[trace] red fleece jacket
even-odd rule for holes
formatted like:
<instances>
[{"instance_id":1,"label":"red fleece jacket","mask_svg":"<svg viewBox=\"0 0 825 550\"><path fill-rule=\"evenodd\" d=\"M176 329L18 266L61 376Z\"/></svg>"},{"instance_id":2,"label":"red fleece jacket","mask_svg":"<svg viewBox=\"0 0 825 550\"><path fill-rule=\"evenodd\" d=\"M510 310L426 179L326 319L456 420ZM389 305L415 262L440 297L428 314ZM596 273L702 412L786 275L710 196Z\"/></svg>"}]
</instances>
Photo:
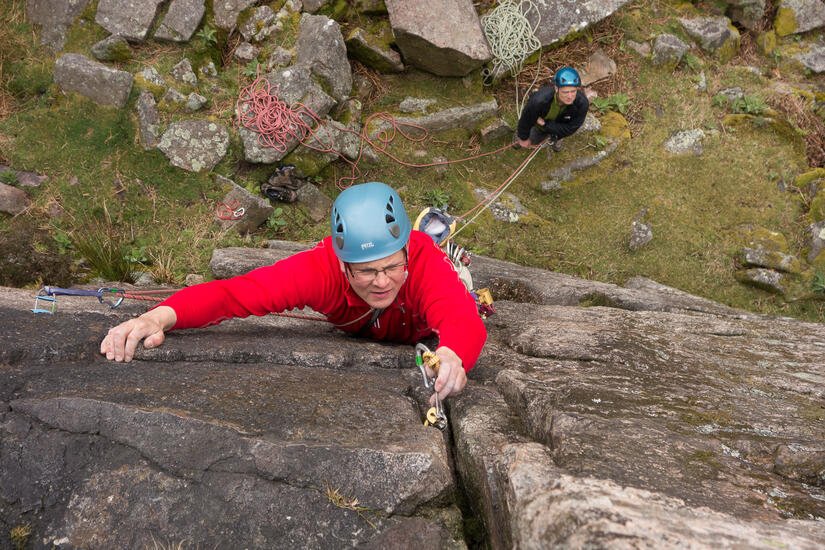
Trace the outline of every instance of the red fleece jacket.
<instances>
[{"instance_id":1,"label":"red fleece jacket","mask_svg":"<svg viewBox=\"0 0 825 550\"><path fill-rule=\"evenodd\" d=\"M371 315L365 315L370 308L353 290L341 269L332 247L331 237L327 237L312 249L234 278L214 281L183 289L162 303L174 309L177 315L177 322L173 329L203 327L236 317L259 316L307 306L325 315L329 321L345 332L353 333L369 321ZM442 250L424 233L413 231L408 244L408 276L400 291L394 304L385 310L365 335L375 339L410 344L433 334L438 334L439 345L452 349L461 359L466 371L473 367L486 340L486 329L478 314L475 302L459 278L452 264Z\"/></svg>"}]
</instances>

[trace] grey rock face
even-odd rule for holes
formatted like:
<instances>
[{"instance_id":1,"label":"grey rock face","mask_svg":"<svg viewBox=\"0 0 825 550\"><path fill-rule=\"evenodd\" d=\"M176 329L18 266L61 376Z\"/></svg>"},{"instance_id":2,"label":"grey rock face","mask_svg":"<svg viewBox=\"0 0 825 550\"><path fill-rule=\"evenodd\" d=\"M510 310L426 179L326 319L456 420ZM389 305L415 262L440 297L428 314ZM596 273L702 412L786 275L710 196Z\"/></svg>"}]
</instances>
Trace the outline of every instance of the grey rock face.
<instances>
[{"instance_id":1,"label":"grey rock face","mask_svg":"<svg viewBox=\"0 0 825 550\"><path fill-rule=\"evenodd\" d=\"M743 265L750 266L761 267L789 273L801 273L801 266L799 260L794 256L775 251L743 247L741 250Z\"/></svg>"},{"instance_id":2,"label":"grey rock face","mask_svg":"<svg viewBox=\"0 0 825 550\"><path fill-rule=\"evenodd\" d=\"M297 46L296 64L304 65L310 68L313 73L325 81L325 88L331 91L331 95L339 102L348 98L352 90L352 71L348 60L346 47L338 23L324 16L317 16L304 14L301 19Z\"/></svg>"},{"instance_id":3,"label":"grey rock face","mask_svg":"<svg viewBox=\"0 0 825 550\"><path fill-rule=\"evenodd\" d=\"M676 36L671 34L662 34L657 36L654 42L651 60L654 65L667 66L671 66L675 67L689 49L689 46Z\"/></svg>"},{"instance_id":4,"label":"grey rock face","mask_svg":"<svg viewBox=\"0 0 825 550\"><path fill-rule=\"evenodd\" d=\"M449 2L434 0L386 0L390 21L396 41L406 63L440 76L464 76L487 61L491 59L491 53L471 0L453 0Z\"/></svg>"},{"instance_id":5,"label":"grey rock face","mask_svg":"<svg viewBox=\"0 0 825 550\"><path fill-rule=\"evenodd\" d=\"M95 22L114 35L119 35L129 40L140 42L144 41L155 18L159 7L163 0L142 0L138 2L127 0L100 0L95 18Z\"/></svg>"},{"instance_id":6,"label":"grey rock face","mask_svg":"<svg viewBox=\"0 0 825 550\"><path fill-rule=\"evenodd\" d=\"M725 0L730 7L729 12L732 20L740 24L744 27L750 30L755 30L760 20L764 17L765 13L766 4L765 0Z\"/></svg>"},{"instance_id":7,"label":"grey rock face","mask_svg":"<svg viewBox=\"0 0 825 550\"><path fill-rule=\"evenodd\" d=\"M91 51L95 58L100 61L123 61L132 57L132 51L126 39L120 36L112 35L98 42L92 46Z\"/></svg>"},{"instance_id":8,"label":"grey rock face","mask_svg":"<svg viewBox=\"0 0 825 550\"><path fill-rule=\"evenodd\" d=\"M675 132L664 144L665 150L676 155L688 154L701 155L703 152L702 142L705 137L705 133L700 129L694 129L692 130L683 130Z\"/></svg>"},{"instance_id":9,"label":"grey rock face","mask_svg":"<svg viewBox=\"0 0 825 550\"><path fill-rule=\"evenodd\" d=\"M196 76L188 59L185 58L175 65L169 72L170 76L179 82L187 84L191 86L196 87L198 83L197 76Z\"/></svg>"},{"instance_id":10,"label":"grey rock face","mask_svg":"<svg viewBox=\"0 0 825 550\"><path fill-rule=\"evenodd\" d=\"M156 39L178 42L188 42L198 27L205 12L205 7L204 0L172 0L166 15L158 29L154 35Z\"/></svg>"},{"instance_id":11,"label":"grey rock face","mask_svg":"<svg viewBox=\"0 0 825 550\"><path fill-rule=\"evenodd\" d=\"M272 24L275 19L275 12L268 6L264 5L254 9L252 15L238 28L244 39L250 42L259 42L267 38L273 32L274 28Z\"/></svg>"},{"instance_id":12,"label":"grey rock face","mask_svg":"<svg viewBox=\"0 0 825 550\"><path fill-rule=\"evenodd\" d=\"M313 221L318 222L328 217L334 202L317 188L319 187L309 183L300 188L297 192L298 200L307 208L307 213Z\"/></svg>"},{"instance_id":13,"label":"grey rock face","mask_svg":"<svg viewBox=\"0 0 825 550\"><path fill-rule=\"evenodd\" d=\"M534 13L533 9L527 13L527 18L533 28L540 21L536 32L536 36L544 47L563 40L572 33L581 31L589 26L602 20L618 10L626 4L628 0L602 0L590 2L579 2L563 0L557 1L546 1L535 2L537 9Z\"/></svg>"},{"instance_id":14,"label":"grey rock face","mask_svg":"<svg viewBox=\"0 0 825 550\"><path fill-rule=\"evenodd\" d=\"M156 103L152 94L147 91L143 91L140 95L136 104L136 108L138 121L140 142L145 150L153 149L157 143L160 137L160 119Z\"/></svg>"},{"instance_id":15,"label":"grey rock face","mask_svg":"<svg viewBox=\"0 0 825 550\"><path fill-rule=\"evenodd\" d=\"M420 112L426 114L430 105L437 103L437 99L429 98L421 98L407 97L399 103L399 110L404 113L411 113Z\"/></svg>"},{"instance_id":16,"label":"grey rock face","mask_svg":"<svg viewBox=\"0 0 825 550\"><path fill-rule=\"evenodd\" d=\"M255 4L257 0L219 0L213 4L215 22L218 27L227 31L235 27L238 16L243 10Z\"/></svg>"},{"instance_id":17,"label":"grey rock face","mask_svg":"<svg viewBox=\"0 0 825 550\"><path fill-rule=\"evenodd\" d=\"M90 0L26 0L26 15L31 22L41 26L40 31L40 43L48 46L54 53L62 50L65 43L67 29L85 9Z\"/></svg>"},{"instance_id":18,"label":"grey rock face","mask_svg":"<svg viewBox=\"0 0 825 550\"><path fill-rule=\"evenodd\" d=\"M277 86L278 98L289 106L298 101L306 106L320 117L325 116L335 104L335 100L323 92L321 88L312 78L309 68L302 66L294 66L265 75L274 92ZM256 129L252 129L241 126L238 130L244 145L244 154L247 161L259 163L273 163L281 160L298 145L299 139L290 139L280 148L264 147L259 140L259 134Z\"/></svg>"},{"instance_id":19,"label":"grey rock face","mask_svg":"<svg viewBox=\"0 0 825 550\"><path fill-rule=\"evenodd\" d=\"M64 54L56 61L54 75L55 82L65 90L79 93L102 105L109 106L123 107L127 101L133 84L133 77L130 73L113 69L79 54Z\"/></svg>"},{"instance_id":20,"label":"grey rock face","mask_svg":"<svg viewBox=\"0 0 825 550\"><path fill-rule=\"evenodd\" d=\"M0 182L0 212L13 215L17 215L23 212L30 205L31 201L26 192L20 189Z\"/></svg>"},{"instance_id":21,"label":"grey rock face","mask_svg":"<svg viewBox=\"0 0 825 550\"><path fill-rule=\"evenodd\" d=\"M255 230L271 215L274 209L267 200L262 197L253 194L226 178L218 175L215 182L221 186L230 188L223 198L223 205L232 205L236 202L243 211L238 218L227 210L223 212L224 218L232 216L230 219L223 219L216 214L215 221L223 230L232 230L242 234Z\"/></svg>"},{"instance_id":22,"label":"grey rock face","mask_svg":"<svg viewBox=\"0 0 825 550\"><path fill-rule=\"evenodd\" d=\"M157 146L167 157L174 166L193 172L210 171L221 160L228 150L229 142L229 134L225 127L213 122L203 120L190 120L170 124Z\"/></svg>"},{"instance_id":23,"label":"grey rock face","mask_svg":"<svg viewBox=\"0 0 825 550\"><path fill-rule=\"evenodd\" d=\"M797 55L797 59L802 63L804 67L817 74L825 72L825 47L819 46L813 46L808 52L802 53Z\"/></svg>"},{"instance_id":24,"label":"grey rock face","mask_svg":"<svg viewBox=\"0 0 825 550\"><path fill-rule=\"evenodd\" d=\"M776 22L779 22L783 14L782 12L787 10L792 14L795 25L790 29L792 33L800 33L815 29L820 27L825 26L825 3L819 0L780 0L778 4L777 18Z\"/></svg>"},{"instance_id":25,"label":"grey rock face","mask_svg":"<svg viewBox=\"0 0 825 550\"><path fill-rule=\"evenodd\" d=\"M365 65L366 66L385 73L391 73L402 72L405 68L400 56L395 50L380 43L376 40L371 40L366 31L360 28L356 28L349 35L346 40L346 45L349 56Z\"/></svg>"}]
</instances>

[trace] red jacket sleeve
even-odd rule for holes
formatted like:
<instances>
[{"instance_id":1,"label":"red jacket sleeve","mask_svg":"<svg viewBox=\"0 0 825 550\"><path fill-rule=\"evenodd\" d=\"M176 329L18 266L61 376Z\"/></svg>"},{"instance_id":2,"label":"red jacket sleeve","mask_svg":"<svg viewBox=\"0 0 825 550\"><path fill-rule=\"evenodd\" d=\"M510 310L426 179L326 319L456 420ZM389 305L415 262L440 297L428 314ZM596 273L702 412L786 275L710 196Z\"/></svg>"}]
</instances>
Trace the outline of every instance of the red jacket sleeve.
<instances>
[{"instance_id":1,"label":"red jacket sleeve","mask_svg":"<svg viewBox=\"0 0 825 550\"><path fill-rule=\"evenodd\" d=\"M487 337L486 329L478 313L475 301L459 278L452 264L443 251L425 234L415 231L411 236L408 285L415 290L413 297L414 307L423 314L428 324L439 337L439 345L448 347L461 358L464 369L468 371L474 366L480 354Z\"/></svg>"},{"instance_id":2,"label":"red jacket sleeve","mask_svg":"<svg viewBox=\"0 0 825 550\"><path fill-rule=\"evenodd\" d=\"M244 275L194 286L183 289L162 303L176 311L177 322L173 329L196 328L215 324L234 317L261 316L271 313L309 306L316 311L325 313L334 301L335 289L335 278L331 275L325 239L311 250L298 253L274 264L256 269Z\"/></svg>"}]
</instances>

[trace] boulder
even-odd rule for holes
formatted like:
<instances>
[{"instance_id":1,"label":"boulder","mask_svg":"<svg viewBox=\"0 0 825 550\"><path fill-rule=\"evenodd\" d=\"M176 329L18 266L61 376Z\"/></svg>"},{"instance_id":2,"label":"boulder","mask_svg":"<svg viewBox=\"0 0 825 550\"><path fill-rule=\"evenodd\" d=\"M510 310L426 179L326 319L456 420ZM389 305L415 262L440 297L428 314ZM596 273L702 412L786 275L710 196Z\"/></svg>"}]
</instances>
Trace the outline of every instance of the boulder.
<instances>
[{"instance_id":1,"label":"boulder","mask_svg":"<svg viewBox=\"0 0 825 550\"><path fill-rule=\"evenodd\" d=\"M253 10L251 16L244 21L242 25L240 25L239 30L244 39L249 42L259 42L266 39L275 29L273 23L275 19L275 12L267 5L257 7Z\"/></svg>"},{"instance_id":2,"label":"boulder","mask_svg":"<svg viewBox=\"0 0 825 550\"><path fill-rule=\"evenodd\" d=\"M704 52L714 55L722 63L729 61L738 51L740 43L740 33L731 24L729 19L720 16L694 19L679 18L679 22L685 30L699 45Z\"/></svg>"},{"instance_id":3,"label":"boulder","mask_svg":"<svg viewBox=\"0 0 825 550\"><path fill-rule=\"evenodd\" d=\"M234 57L240 60L245 62L249 62L253 60L257 57L260 52L260 48L257 47L248 42L242 42L235 48L234 53Z\"/></svg>"},{"instance_id":4,"label":"boulder","mask_svg":"<svg viewBox=\"0 0 825 550\"><path fill-rule=\"evenodd\" d=\"M321 79L324 87L336 101L341 102L348 98L352 90L352 72L347 56L347 51L339 24L333 20L323 16L303 14L301 18L297 45L296 64L309 67L312 73Z\"/></svg>"},{"instance_id":5,"label":"boulder","mask_svg":"<svg viewBox=\"0 0 825 550\"><path fill-rule=\"evenodd\" d=\"M825 72L825 47L821 46L813 46L808 52L800 53L796 57L804 67L812 72L817 74Z\"/></svg>"},{"instance_id":6,"label":"boulder","mask_svg":"<svg viewBox=\"0 0 825 550\"><path fill-rule=\"evenodd\" d=\"M153 36L157 39L178 42L188 42L199 26L205 12L205 5L204 0L172 0L167 12L158 29Z\"/></svg>"},{"instance_id":7,"label":"boulder","mask_svg":"<svg viewBox=\"0 0 825 550\"><path fill-rule=\"evenodd\" d=\"M308 67L304 66L293 66L264 75L271 86L272 91L277 91L279 100L284 102L288 107L297 102L306 106L319 117L325 116L336 103L334 99L326 94L314 80ZM291 139L280 148L268 147L261 145L258 132L254 129L241 126L239 132L243 142L245 159L250 162L263 163L272 163L280 161L298 145L299 139ZM307 116L305 122L310 123Z\"/></svg>"},{"instance_id":8,"label":"boulder","mask_svg":"<svg viewBox=\"0 0 825 550\"><path fill-rule=\"evenodd\" d=\"M653 236L652 229L650 225L639 219L632 221L630 232L630 239L627 247L632 251L635 251L647 245L652 240Z\"/></svg>"},{"instance_id":9,"label":"boulder","mask_svg":"<svg viewBox=\"0 0 825 550\"><path fill-rule=\"evenodd\" d=\"M132 58L133 52L128 42L124 37L116 35L112 35L98 42L92 46L91 51L95 58L100 61L125 61Z\"/></svg>"},{"instance_id":10,"label":"boulder","mask_svg":"<svg viewBox=\"0 0 825 550\"><path fill-rule=\"evenodd\" d=\"M76 92L87 97L96 103L106 106L122 107L126 104L133 84L133 76L127 72L113 69L79 54L64 54L55 62L54 80L64 90Z\"/></svg>"},{"instance_id":11,"label":"boulder","mask_svg":"<svg viewBox=\"0 0 825 550\"><path fill-rule=\"evenodd\" d=\"M480 129L480 139L482 144L489 144L505 137L513 135L514 130L506 121L500 118L496 118L491 122Z\"/></svg>"},{"instance_id":12,"label":"boulder","mask_svg":"<svg viewBox=\"0 0 825 550\"><path fill-rule=\"evenodd\" d=\"M305 140L306 147L295 149L284 161L295 165L304 176L315 176L325 167L342 156L353 161L362 159L374 164L378 162L378 157L374 150L364 141L362 148L361 129L359 124L353 122L348 125L344 125L329 118L325 117L312 136Z\"/></svg>"},{"instance_id":13,"label":"boulder","mask_svg":"<svg viewBox=\"0 0 825 550\"><path fill-rule=\"evenodd\" d=\"M433 98L417 98L408 96L401 101L398 107L400 112L409 114L419 112L426 114L429 107L437 103L438 100Z\"/></svg>"},{"instance_id":14,"label":"boulder","mask_svg":"<svg viewBox=\"0 0 825 550\"><path fill-rule=\"evenodd\" d=\"M180 107L186 103L187 99L182 93L175 89L170 87L163 96L161 100L165 105L165 107L171 107L175 108Z\"/></svg>"},{"instance_id":15,"label":"boulder","mask_svg":"<svg viewBox=\"0 0 825 550\"><path fill-rule=\"evenodd\" d=\"M788 288L784 281L786 277L781 273L774 270L762 268L752 268L743 270L737 271L735 275L736 279L742 282L776 294L784 294Z\"/></svg>"},{"instance_id":16,"label":"boulder","mask_svg":"<svg viewBox=\"0 0 825 550\"><path fill-rule=\"evenodd\" d=\"M605 52L601 48L597 48L589 58L587 62L580 72L583 86L588 86L594 83L609 77L615 73L617 68L615 61L609 58Z\"/></svg>"},{"instance_id":17,"label":"boulder","mask_svg":"<svg viewBox=\"0 0 825 550\"><path fill-rule=\"evenodd\" d=\"M136 103L139 133L139 139L141 144L146 151L154 148L159 140L160 136L160 120L157 105L152 94L147 91L143 91L140 95Z\"/></svg>"},{"instance_id":18,"label":"boulder","mask_svg":"<svg viewBox=\"0 0 825 550\"><path fill-rule=\"evenodd\" d=\"M10 171L14 173L16 177L16 181L15 185L18 187L32 187L36 188L40 187L42 183L48 179L49 177L32 172L15 170L8 166L0 165L0 174Z\"/></svg>"},{"instance_id":19,"label":"boulder","mask_svg":"<svg viewBox=\"0 0 825 550\"><path fill-rule=\"evenodd\" d=\"M271 71L276 68L289 66L292 62L293 54L287 50L279 46L278 45L272 53L269 58L266 65L267 71Z\"/></svg>"},{"instance_id":20,"label":"boulder","mask_svg":"<svg viewBox=\"0 0 825 550\"><path fill-rule=\"evenodd\" d=\"M671 135L664 145L665 150L672 154L677 155L692 154L698 156L703 153L703 147L702 142L705 137L704 131L700 129L694 129L692 130L680 130Z\"/></svg>"},{"instance_id":21,"label":"boulder","mask_svg":"<svg viewBox=\"0 0 825 550\"><path fill-rule=\"evenodd\" d=\"M47 46L54 52L62 50L66 40L67 28L72 25L74 21L87 7L89 0L26 0L26 15L31 22L40 26L40 43Z\"/></svg>"},{"instance_id":22,"label":"boulder","mask_svg":"<svg viewBox=\"0 0 825 550\"><path fill-rule=\"evenodd\" d=\"M627 40L626 45L640 56L646 58L650 56L651 52L651 48L649 42L644 42L640 43L632 40Z\"/></svg>"},{"instance_id":23,"label":"boulder","mask_svg":"<svg viewBox=\"0 0 825 550\"><path fill-rule=\"evenodd\" d=\"M823 250L825 250L825 221L820 221L809 225L807 229L808 243L808 250L807 261L812 264Z\"/></svg>"},{"instance_id":24,"label":"boulder","mask_svg":"<svg viewBox=\"0 0 825 550\"><path fill-rule=\"evenodd\" d=\"M218 75L216 67L213 61L210 60L200 66L199 73L203 76L209 78L216 78Z\"/></svg>"},{"instance_id":25,"label":"boulder","mask_svg":"<svg viewBox=\"0 0 825 550\"><path fill-rule=\"evenodd\" d=\"M825 4L820 0L779 0L774 23L776 34L781 37L797 33L801 33L821 27L825 24Z\"/></svg>"},{"instance_id":26,"label":"boulder","mask_svg":"<svg viewBox=\"0 0 825 550\"><path fill-rule=\"evenodd\" d=\"M256 4L256 0L222 0L213 4L214 16L216 26L224 30L228 31L234 28L237 22L237 19L240 13L247 8Z\"/></svg>"},{"instance_id":27,"label":"boulder","mask_svg":"<svg viewBox=\"0 0 825 550\"><path fill-rule=\"evenodd\" d=\"M536 28L535 33L543 48L564 40L613 14L627 4L629 0L597 0L590 2L574 2L563 0L535 2L535 9L527 11L526 16L532 28Z\"/></svg>"},{"instance_id":28,"label":"boulder","mask_svg":"<svg viewBox=\"0 0 825 550\"><path fill-rule=\"evenodd\" d=\"M753 31L757 30L759 23L766 13L766 0L724 0L729 7L728 12L732 21L738 23L747 29Z\"/></svg>"},{"instance_id":29,"label":"boulder","mask_svg":"<svg viewBox=\"0 0 825 550\"><path fill-rule=\"evenodd\" d=\"M447 3L436 0L385 0L395 40L406 63L440 76L464 76L491 59L491 52L483 33L477 14L471 0L455 0Z\"/></svg>"},{"instance_id":30,"label":"boulder","mask_svg":"<svg viewBox=\"0 0 825 550\"><path fill-rule=\"evenodd\" d=\"M181 122L172 122L163 134L157 146L166 156L174 166L192 172L211 171L227 152L229 145L229 133L225 127L217 123L205 120L190 120Z\"/></svg>"},{"instance_id":31,"label":"boulder","mask_svg":"<svg viewBox=\"0 0 825 550\"><path fill-rule=\"evenodd\" d=\"M657 36L654 42L651 57L651 62L668 70L672 70L678 65L682 58L689 49L689 46L680 39L674 35L665 33Z\"/></svg>"},{"instance_id":32,"label":"boulder","mask_svg":"<svg viewBox=\"0 0 825 550\"><path fill-rule=\"evenodd\" d=\"M189 111L197 111L201 109L207 102L207 98L199 94L192 92L187 96L186 107Z\"/></svg>"},{"instance_id":33,"label":"boulder","mask_svg":"<svg viewBox=\"0 0 825 550\"><path fill-rule=\"evenodd\" d=\"M457 128L462 128L473 131L485 120L497 115L498 105L495 99L479 104L450 108L435 112L429 115L421 117L395 117L396 123L418 126L430 132L436 133ZM381 121L368 129L370 137L376 136L382 130L390 128L388 123Z\"/></svg>"},{"instance_id":34,"label":"boulder","mask_svg":"<svg viewBox=\"0 0 825 550\"><path fill-rule=\"evenodd\" d=\"M99 0L95 22L114 35L119 35L131 41L141 42L145 40L157 14L159 6L164 0L144 0L137 2L130 0Z\"/></svg>"},{"instance_id":35,"label":"boulder","mask_svg":"<svg viewBox=\"0 0 825 550\"><path fill-rule=\"evenodd\" d=\"M31 203L27 193L23 190L4 183L0 183L0 212L15 216L25 211Z\"/></svg>"},{"instance_id":36,"label":"boulder","mask_svg":"<svg viewBox=\"0 0 825 550\"><path fill-rule=\"evenodd\" d=\"M801 272L801 265L798 259L794 256L771 250L759 249L744 247L740 250L741 261L743 265L749 267L760 267L788 273L795 273L797 274Z\"/></svg>"},{"instance_id":37,"label":"boulder","mask_svg":"<svg viewBox=\"0 0 825 550\"><path fill-rule=\"evenodd\" d=\"M297 190L298 201L305 206L308 214L313 221L318 222L327 218L332 208L333 201L322 192L315 185L308 183Z\"/></svg>"},{"instance_id":38,"label":"boulder","mask_svg":"<svg viewBox=\"0 0 825 550\"><path fill-rule=\"evenodd\" d=\"M389 46L393 39L391 30L388 25L380 28L381 34L369 34L363 29L357 27L350 32L345 42L349 56L366 66L383 73L393 73L402 72L405 68L400 56L396 51Z\"/></svg>"},{"instance_id":39,"label":"boulder","mask_svg":"<svg viewBox=\"0 0 825 550\"><path fill-rule=\"evenodd\" d=\"M495 220L507 223L517 223L528 212L517 197L511 193L505 192L500 195L493 203L489 205L488 209ZM489 197L491 190L480 188L474 188L473 194L476 201L482 201Z\"/></svg>"},{"instance_id":40,"label":"boulder","mask_svg":"<svg viewBox=\"0 0 825 550\"><path fill-rule=\"evenodd\" d=\"M275 209L265 198L253 194L223 176L216 175L216 183L221 189L226 191L221 204L216 211L215 221L221 229L226 231L231 230L242 234L252 232L265 222ZM241 213L239 209L244 209ZM236 217L236 213L241 215Z\"/></svg>"},{"instance_id":41,"label":"boulder","mask_svg":"<svg viewBox=\"0 0 825 550\"><path fill-rule=\"evenodd\" d=\"M544 193L559 189L561 183L572 180L576 172L598 165L602 162L618 148L619 141L613 138L608 138L606 146L600 151L592 155L576 158L555 169L548 174L548 179L540 182L540 189Z\"/></svg>"}]
</instances>

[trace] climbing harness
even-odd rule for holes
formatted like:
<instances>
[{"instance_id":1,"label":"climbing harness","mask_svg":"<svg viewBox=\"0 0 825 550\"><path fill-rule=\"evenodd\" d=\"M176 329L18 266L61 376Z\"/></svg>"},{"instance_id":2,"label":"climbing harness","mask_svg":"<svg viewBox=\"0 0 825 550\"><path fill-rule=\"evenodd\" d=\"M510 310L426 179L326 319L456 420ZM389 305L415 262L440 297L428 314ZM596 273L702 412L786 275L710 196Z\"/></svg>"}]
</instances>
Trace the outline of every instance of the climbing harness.
<instances>
[{"instance_id":1,"label":"climbing harness","mask_svg":"<svg viewBox=\"0 0 825 550\"><path fill-rule=\"evenodd\" d=\"M508 72L515 77L521 72L523 64L530 55L542 47L535 33L541 22L540 14L535 4L529 0L520 1L504 0L480 19L482 29L489 44L493 58L491 69L484 69L482 76L484 85L492 85L495 80ZM541 61L540 55L536 75L525 93L520 104L518 98L518 84L517 77L515 82L516 100L516 114L522 113L524 101L537 80ZM535 24L531 26L528 16L531 11L535 12Z\"/></svg>"},{"instance_id":2,"label":"climbing harness","mask_svg":"<svg viewBox=\"0 0 825 550\"><path fill-rule=\"evenodd\" d=\"M434 384L438 374L440 359L428 347L423 344L419 343L415 345L415 361L422 374L425 388L432 389L435 396L435 406L430 408L427 412L424 422L424 426L433 426L443 431L446 427L448 421L437 392L435 391ZM427 366L435 372L435 377L429 378L426 370Z\"/></svg>"},{"instance_id":3,"label":"climbing harness","mask_svg":"<svg viewBox=\"0 0 825 550\"><path fill-rule=\"evenodd\" d=\"M222 201L217 207L216 214L218 218L225 220L236 220L242 217L245 212L245 208L239 206L238 200L233 200L228 204Z\"/></svg>"}]
</instances>

